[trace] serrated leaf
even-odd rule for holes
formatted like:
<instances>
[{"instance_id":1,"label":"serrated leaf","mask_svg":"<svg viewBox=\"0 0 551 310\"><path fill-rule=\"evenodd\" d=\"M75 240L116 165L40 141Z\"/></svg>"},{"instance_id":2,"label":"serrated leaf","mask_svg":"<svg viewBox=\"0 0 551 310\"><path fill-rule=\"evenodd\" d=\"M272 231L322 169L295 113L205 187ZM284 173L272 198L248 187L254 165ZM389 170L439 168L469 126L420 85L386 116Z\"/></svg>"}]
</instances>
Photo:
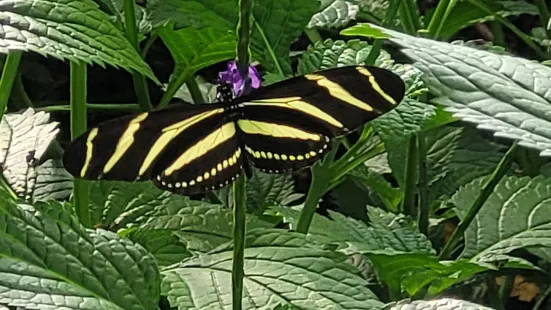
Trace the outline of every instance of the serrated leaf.
<instances>
[{"instance_id":1,"label":"serrated leaf","mask_svg":"<svg viewBox=\"0 0 551 310\"><path fill-rule=\"evenodd\" d=\"M52 198L62 199L67 197L72 188L71 177L63 168L58 160L50 160L40 163L42 158L59 131L57 122L50 122L48 113L42 112L35 113L32 109L28 109L22 113L16 113L4 115L0 127L0 165L3 170L3 176L16 194L21 198L29 201L46 200Z\"/></svg>"},{"instance_id":2,"label":"serrated leaf","mask_svg":"<svg viewBox=\"0 0 551 310\"><path fill-rule=\"evenodd\" d=\"M190 27L174 31L171 26L166 26L158 29L157 30L164 43L170 51L175 62L175 69L172 75L168 88L180 87L184 82L193 77L196 72L206 67L235 57L235 37L232 33L214 28L207 28L197 29Z\"/></svg>"},{"instance_id":3,"label":"serrated leaf","mask_svg":"<svg viewBox=\"0 0 551 310\"><path fill-rule=\"evenodd\" d=\"M430 243L426 237L413 227L411 219L407 218L402 215L394 215L381 210L377 211L370 211L369 217L376 220L369 226L363 222L332 211L329 212L330 218L315 214L309 229L309 234L315 237L326 244L337 244L340 251L347 254L364 253L379 250L385 250L403 252L430 253L434 252ZM285 222L290 224L294 227L298 219L300 212L299 210L282 207L274 207L269 210L268 214L273 214L282 217ZM376 221L385 215L393 220L386 222L381 220ZM369 208L376 210L376 208Z\"/></svg>"},{"instance_id":4,"label":"serrated leaf","mask_svg":"<svg viewBox=\"0 0 551 310\"><path fill-rule=\"evenodd\" d=\"M91 64L95 63L103 66L107 64L117 67L121 67L129 71L134 70L159 83L150 68L142 59L123 34L109 20L108 15L101 11L96 3L90 0L1 0L0 5L0 16L4 30L0 36L0 53L7 53L15 50L26 51L32 51L40 54L73 61L80 61Z\"/></svg>"},{"instance_id":5,"label":"serrated leaf","mask_svg":"<svg viewBox=\"0 0 551 310\"><path fill-rule=\"evenodd\" d=\"M175 234L169 230L159 230L143 229L141 230L133 230L127 235L132 241L141 245L150 253L154 255L157 263L160 266L168 266L180 262L184 259L193 256L193 255L187 248L185 243Z\"/></svg>"},{"instance_id":6,"label":"serrated leaf","mask_svg":"<svg viewBox=\"0 0 551 310\"><path fill-rule=\"evenodd\" d=\"M160 230L163 231L170 231L175 235L184 243L189 251L200 252L207 252L223 244L232 240L233 218L233 213L232 209L224 208L220 205L216 205L198 201L193 201L188 199L177 202L170 202L158 206L155 211L148 215L147 221L140 226L141 229L148 231ZM274 226L270 223L266 222L253 215L247 215L246 225L248 230L259 228L269 228Z\"/></svg>"},{"instance_id":7,"label":"serrated leaf","mask_svg":"<svg viewBox=\"0 0 551 310\"><path fill-rule=\"evenodd\" d=\"M271 309L281 305L289 304L302 309L380 309L383 305L366 286L367 282L358 276L358 270L347 263L344 255L323 249L302 234L273 229L269 230L260 229L248 234L245 252L243 309ZM231 307L231 271L233 252L229 248L182 262L179 266L163 271L162 292L167 295L172 307L183 309L227 309Z\"/></svg>"},{"instance_id":8,"label":"serrated leaf","mask_svg":"<svg viewBox=\"0 0 551 310\"><path fill-rule=\"evenodd\" d=\"M78 219L68 212L66 207L58 203L41 204L34 208L28 205L17 205L4 194L0 194L0 274L0 303L19 306L25 309L86 309L90 310L155 309L159 300L160 288L160 276L153 257L140 246L119 238L114 233L102 230L87 230L79 224Z\"/></svg>"},{"instance_id":9,"label":"serrated leaf","mask_svg":"<svg viewBox=\"0 0 551 310\"><path fill-rule=\"evenodd\" d=\"M388 310L494 310L493 308L489 308L484 306L467 301L457 299L447 298L436 299L438 300L425 301L401 302L388 308Z\"/></svg>"},{"instance_id":10,"label":"serrated leaf","mask_svg":"<svg viewBox=\"0 0 551 310\"><path fill-rule=\"evenodd\" d=\"M268 71L288 75L292 74L289 56L289 50L291 43L301 33L311 17L319 8L317 1L303 0L259 0L254 2L252 16L254 21L252 30L250 46L253 58L261 62ZM175 21L175 28L190 27L198 29L210 27L222 32L229 33L235 38L235 29L238 19L238 11L237 2L233 0L157 0L148 2L148 8L152 13L154 24L160 25Z\"/></svg>"},{"instance_id":11,"label":"serrated leaf","mask_svg":"<svg viewBox=\"0 0 551 310\"><path fill-rule=\"evenodd\" d=\"M382 175L370 170L367 166L362 165L357 167L348 174L353 180L362 185L369 188L378 194L383 202L393 210L396 210L403 197L403 193L399 189L392 186Z\"/></svg>"},{"instance_id":12,"label":"serrated leaf","mask_svg":"<svg viewBox=\"0 0 551 310\"><path fill-rule=\"evenodd\" d=\"M465 233L465 248L461 257L470 258L474 261L494 261L496 256L509 253L515 249L539 246L544 247L551 247L551 180L541 177L532 178L520 177L504 177L491 194ZM479 193L485 178L480 178L463 187L448 201L455 205L458 216L463 219Z\"/></svg>"},{"instance_id":13,"label":"serrated leaf","mask_svg":"<svg viewBox=\"0 0 551 310\"><path fill-rule=\"evenodd\" d=\"M411 135L419 131L423 128L424 123L428 121L435 113L435 107L427 104L412 100L406 98L398 107L371 122L385 145L388 155L388 161L394 175L401 187L404 184L405 165L407 154L407 146Z\"/></svg>"},{"instance_id":14,"label":"serrated leaf","mask_svg":"<svg viewBox=\"0 0 551 310\"><path fill-rule=\"evenodd\" d=\"M258 214L262 214L267 207L281 205L288 197L294 193L294 182L290 174L271 174L263 173L259 171L255 171L247 182L246 193L247 193L247 197L246 201L249 211Z\"/></svg>"},{"instance_id":15,"label":"serrated leaf","mask_svg":"<svg viewBox=\"0 0 551 310\"><path fill-rule=\"evenodd\" d=\"M299 61L298 68L298 74L305 74L325 69L350 65L364 64L371 50L371 45L364 41L356 40L343 41L339 40L335 41L328 39L322 42L317 42L313 45L308 46L307 50L302 56ZM392 61L389 54L382 50L381 53L375 62L375 65L381 65L384 63L391 63Z\"/></svg>"},{"instance_id":16,"label":"serrated leaf","mask_svg":"<svg viewBox=\"0 0 551 310\"><path fill-rule=\"evenodd\" d=\"M394 291L399 293L403 290L407 292L412 297L421 290L427 288L429 294L433 296L439 293L455 284L465 280L476 274L489 270L488 266L482 266L466 260L450 261L439 261L437 257L427 254L397 253L390 254L378 253L371 253L366 255L374 265L380 279Z\"/></svg>"},{"instance_id":17,"label":"serrated leaf","mask_svg":"<svg viewBox=\"0 0 551 310\"><path fill-rule=\"evenodd\" d=\"M440 127L425 133L427 152L427 167L429 168L427 175L429 182L429 201L434 202L434 200L443 196L448 197L457 191L459 187L467 184L477 178L488 175L493 171L505 154L506 148L483 138L475 129L468 127Z\"/></svg>"},{"instance_id":18,"label":"serrated leaf","mask_svg":"<svg viewBox=\"0 0 551 310\"><path fill-rule=\"evenodd\" d=\"M426 85L439 97L438 101L462 120L476 124L477 128L492 131L497 136L519 141L519 145L539 150L541 156L551 156L551 120L548 116L551 105L551 94L548 90L551 86L551 68L525 59L492 53L466 47L414 37L388 30L383 30L393 37L392 41L406 47L402 51L415 61L414 65L424 72L423 78Z\"/></svg>"},{"instance_id":19,"label":"serrated leaf","mask_svg":"<svg viewBox=\"0 0 551 310\"><path fill-rule=\"evenodd\" d=\"M359 10L359 6L349 1L343 0L321 0L321 10L312 16L308 24L307 28L321 28L325 29L338 28L345 26L351 21L356 19L356 15Z\"/></svg>"}]
</instances>

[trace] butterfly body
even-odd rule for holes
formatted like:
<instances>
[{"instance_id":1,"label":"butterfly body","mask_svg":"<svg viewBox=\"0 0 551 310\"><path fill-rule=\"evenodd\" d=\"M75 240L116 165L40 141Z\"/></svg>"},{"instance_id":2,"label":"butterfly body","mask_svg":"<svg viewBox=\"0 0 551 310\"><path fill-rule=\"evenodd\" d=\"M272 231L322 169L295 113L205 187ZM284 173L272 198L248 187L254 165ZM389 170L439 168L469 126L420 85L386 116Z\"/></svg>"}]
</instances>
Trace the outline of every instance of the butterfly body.
<instances>
[{"instance_id":1,"label":"butterfly body","mask_svg":"<svg viewBox=\"0 0 551 310\"><path fill-rule=\"evenodd\" d=\"M78 178L132 181L151 180L157 187L181 194L188 195L222 187L232 182L249 164L267 173L281 173L297 170L311 165L329 151L331 139L348 133L360 127L370 120L394 108L403 99L404 85L400 78L389 71L372 67L355 66L332 69L293 78L258 89L245 96L233 100L226 95L222 95L221 103L185 106L124 117L103 123L75 139L66 150L64 157L64 165L71 174Z\"/></svg>"}]
</instances>

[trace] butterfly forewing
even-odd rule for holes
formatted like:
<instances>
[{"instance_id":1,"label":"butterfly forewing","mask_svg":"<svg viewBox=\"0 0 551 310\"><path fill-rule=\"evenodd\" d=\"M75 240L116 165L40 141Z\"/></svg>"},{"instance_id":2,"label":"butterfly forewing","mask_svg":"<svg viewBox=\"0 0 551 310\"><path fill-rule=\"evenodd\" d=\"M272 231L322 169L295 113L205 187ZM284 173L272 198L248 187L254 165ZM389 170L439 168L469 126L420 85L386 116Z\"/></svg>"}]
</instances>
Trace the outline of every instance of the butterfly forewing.
<instances>
[{"instance_id":1,"label":"butterfly forewing","mask_svg":"<svg viewBox=\"0 0 551 310\"><path fill-rule=\"evenodd\" d=\"M191 106L180 109L169 109L119 118L103 123L96 127L89 130L73 141L65 151L63 160L65 168L75 177L87 179L100 179L129 181L150 179L153 167L157 164L165 150L171 148L177 139L180 144L182 139L190 139L203 135L209 123L212 127L224 118L224 107L220 105Z\"/></svg>"},{"instance_id":2,"label":"butterfly forewing","mask_svg":"<svg viewBox=\"0 0 551 310\"><path fill-rule=\"evenodd\" d=\"M243 133L243 140L245 151L251 159L252 164L264 171L274 173L300 169L313 163L329 150L330 139L357 129L367 122L392 109L401 101L404 94L404 85L401 78L389 71L373 67L356 66L339 68L322 71L294 78L262 88L239 100L239 105L243 115L238 124Z\"/></svg>"}]
</instances>

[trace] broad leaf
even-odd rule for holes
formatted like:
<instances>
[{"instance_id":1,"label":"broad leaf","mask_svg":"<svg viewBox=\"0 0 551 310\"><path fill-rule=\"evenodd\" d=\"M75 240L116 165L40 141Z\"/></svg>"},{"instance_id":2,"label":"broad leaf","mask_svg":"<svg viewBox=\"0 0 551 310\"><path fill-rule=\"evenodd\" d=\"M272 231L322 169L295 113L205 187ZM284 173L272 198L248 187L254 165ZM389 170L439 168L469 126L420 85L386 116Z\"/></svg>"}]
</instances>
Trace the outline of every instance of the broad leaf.
<instances>
[{"instance_id":1,"label":"broad leaf","mask_svg":"<svg viewBox=\"0 0 551 310\"><path fill-rule=\"evenodd\" d=\"M267 174L259 171L255 171L250 179L247 180L247 186L246 190L247 196L246 201L249 211L258 214L262 214L267 207L281 205L285 204L285 202L294 192L294 182L290 174Z\"/></svg>"},{"instance_id":2,"label":"broad leaf","mask_svg":"<svg viewBox=\"0 0 551 310\"><path fill-rule=\"evenodd\" d=\"M42 158L59 131L57 122L49 122L49 114L42 112L35 113L32 109L28 109L22 113L6 114L0 124L0 165L3 170L2 174L15 193L22 199L30 201L67 198L72 188L71 177L63 168L59 160L48 160L41 163Z\"/></svg>"},{"instance_id":3,"label":"broad leaf","mask_svg":"<svg viewBox=\"0 0 551 310\"><path fill-rule=\"evenodd\" d=\"M370 169L368 166L363 165L356 168L347 175L352 178L352 179L366 188L374 191L384 203L388 207L393 210L396 210L403 197L403 192L399 189L394 187L380 174Z\"/></svg>"},{"instance_id":4,"label":"broad leaf","mask_svg":"<svg viewBox=\"0 0 551 310\"><path fill-rule=\"evenodd\" d=\"M493 310L495 309L482 306L481 305L462 300L449 298L444 298L440 299L427 301L400 302L388 308L388 310Z\"/></svg>"},{"instance_id":5,"label":"broad leaf","mask_svg":"<svg viewBox=\"0 0 551 310\"><path fill-rule=\"evenodd\" d=\"M414 227L411 220L402 215L394 215L375 208L371 208L369 214L372 224L369 226L363 222L332 211L329 212L330 218L315 214L308 234L313 236L327 244L336 244L342 253L351 254L358 253L362 254L378 250L387 250L399 252L426 253L434 253L429 240ZM281 216L285 222L289 223L294 227L298 219L300 212L294 209L281 207L271 208L268 214ZM383 220L390 217L390 221Z\"/></svg>"},{"instance_id":6,"label":"broad leaf","mask_svg":"<svg viewBox=\"0 0 551 310\"><path fill-rule=\"evenodd\" d=\"M163 230L159 229L155 230L147 229L131 229L129 234L127 235L132 241L141 245L150 253L154 255L157 263L160 266L168 266L179 262L186 258L190 257L193 255L187 248L185 242L178 237L172 230Z\"/></svg>"},{"instance_id":7,"label":"broad leaf","mask_svg":"<svg viewBox=\"0 0 551 310\"><path fill-rule=\"evenodd\" d=\"M364 64L371 50L371 45L364 41L356 40L343 41L339 40L335 41L328 39L322 42L317 42L313 45L310 45L307 50L302 56L299 61L298 68L298 74L305 74L320 70L336 67L351 65ZM374 65L380 65L384 63L391 63L392 61L389 54L382 50Z\"/></svg>"},{"instance_id":8,"label":"broad leaf","mask_svg":"<svg viewBox=\"0 0 551 310\"><path fill-rule=\"evenodd\" d=\"M272 309L280 305L291 305L303 309L361 309L372 310L382 308L382 304L367 287L368 282L358 276L358 270L344 261L348 258L341 254L326 250L301 234L274 229L268 230L260 229L248 234L245 252L243 309ZM185 261L178 266L163 271L162 293L168 296L171 306L183 309L227 309L231 307L232 247L226 248Z\"/></svg>"},{"instance_id":9,"label":"broad leaf","mask_svg":"<svg viewBox=\"0 0 551 310\"><path fill-rule=\"evenodd\" d=\"M312 16L308 24L307 28L324 28L328 29L333 28L339 28L345 26L351 21L356 19L356 15L359 10L359 6L351 1L343 0L321 0L321 10Z\"/></svg>"},{"instance_id":10,"label":"broad leaf","mask_svg":"<svg viewBox=\"0 0 551 310\"><path fill-rule=\"evenodd\" d=\"M4 193L0 193L0 274L0 303L19 306L25 309L75 309L104 310L141 309L148 310L157 308L160 291L160 277L154 258L140 246L119 238L114 233L102 230L86 230L60 203L40 204L36 208L26 205L17 205Z\"/></svg>"},{"instance_id":11,"label":"broad leaf","mask_svg":"<svg viewBox=\"0 0 551 310\"><path fill-rule=\"evenodd\" d=\"M540 177L531 179L527 177L520 178L516 177L505 177L497 186L465 233L465 249L461 256L467 258L471 258L475 261L495 261L501 255L507 254L516 249L539 246L544 247L551 247L551 179ZM474 201L480 193L484 177L474 181L462 188L448 201L456 206L459 217L463 219Z\"/></svg>"},{"instance_id":12,"label":"broad leaf","mask_svg":"<svg viewBox=\"0 0 551 310\"><path fill-rule=\"evenodd\" d=\"M497 136L519 141L520 145L539 150L542 156L551 156L551 119L549 112L551 105L551 94L548 90L551 86L551 68L525 59L504 55L500 55L467 47L413 37L390 30L383 30L393 37L392 41L404 46L403 52L415 61L414 65L424 72L423 79L432 92L438 96L438 101L462 120L474 123L481 129L492 131Z\"/></svg>"},{"instance_id":13,"label":"broad leaf","mask_svg":"<svg viewBox=\"0 0 551 310\"><path fill-rule=\"evenodd\" d=\"M158 29L157 30L164 43L170 51L175 62L175 69L172 75L168 88L180 88L182 84L192 77L197 71L209 66L235 57L235 38L234 34L221 30L213 28L203 28L199 30L190 27L174 31L171 26L166 26Z\"/></svg>"},{"instance_id":14,"label":"broad leaf","mask_svg":"<svg viewBox=\"0 0 551 310\"><path fill-rule=\"evenodd\" d=\"M73 61L81 61L87 63L95 63L103 66L107 64L117 67L121 67L130 71L135 70L159 83L151 70L124 36L109 20L109 16L100 10L97 4L90 0L0 0L0 14L3 30L0 35L0 52L5 53L16 50L25 51L32 51L40 54Z\"/></svg>"},{"instance_id":15,"label":"broad leaf","mask_svg":"<svg viewBox=\"0 0 551 310\"><path fill-rule=\"evenodd\" d=\"M289 56L289 49L292 42L303 30L311 17L319 8L317 1L303 0L259 0L254 2L254 6L252 11L253 23L250 48L254 59L259 60L268 71L286 75L292 75ZM190 27L201 29L207 27L211 27L219 31L231 34L235 37L235 30L238 18L238 2L233 0L154 0L148 2L148 6L153 16L154 24L160 25L175 21L175 28Z\"/></svg>"},{"instance_id":16,"label":"broad leaf","mask_svg":"<svg viewBox=\"0 0 551 310\"><path fill-rule=\"evenodd\" d=\"M366 255L373 264L380 279L395 292L406 291L411 297L426 287L429 294L434 296L455 284L468 279L475 274L488 270L488 266L482 266L465 260L451 261L439 261L437 257L426 254L396 253L389 254L379 253L372 253Z\"/></svg>"}]
</instances>

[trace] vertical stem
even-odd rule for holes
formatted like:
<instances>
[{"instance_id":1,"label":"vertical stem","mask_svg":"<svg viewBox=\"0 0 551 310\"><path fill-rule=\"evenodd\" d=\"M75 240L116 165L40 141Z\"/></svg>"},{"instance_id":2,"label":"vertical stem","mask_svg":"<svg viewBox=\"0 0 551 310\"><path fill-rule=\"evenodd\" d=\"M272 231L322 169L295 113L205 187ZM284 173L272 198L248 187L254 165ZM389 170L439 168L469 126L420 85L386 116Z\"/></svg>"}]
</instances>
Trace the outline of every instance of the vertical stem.
<instances>
[{"instance_id":1,"label":"vertical stem","mask_svg":"<svg viewBox=\"0 0 551 310\"><path fill-rule=\"evenodd\" d=\"M438 35L439 29L443 23L445 14L448 9L448 8L453 1L451 0L439 0L438 4L427 28L427 30L431 38L437 39Z\"/></svg>"},{"instance_id":2,"label":"vertical stem","mask_svg":"<svg viewBox=\"0 0 551 310\"><path fill-rule=\"evenodd\" d=\"M295 230L300 233L306 234L308 231L312 220L318 205L319 201L325 193L328 187L329 183L327 179L322 176L322 174L318 174L313 171L311 185L302 210L299 216L296 228Z\"/></svg>"},{"instance_id":3,"label":"vertical stem","mask_svg":"<svg viewBox=\"0 0 551 310\"><path fill-rule=\"evenodd\" d=\"M535 0L535 4L538 10L539 14L540 21L542 25L546 30L547 36L549 38L551 38L551 29L547 29L547 26L551 17L549 13L548 8L546 2L546 0Z\"/></svg>"},{"instance_id":4,"label":"vertical stem","mask_svg":"<svg viewBox=\"0 0 551 310\"><path fill-rule=\"evenodd\" d=\"M402 203L402 212L405 214L410 216L415 220L418 216L415 198L416 191L417 159L418 154L417 147L417 142L416 137L413 133L409 138L408 143L408 148L406 160L405 164L406 166L405 170L405 174L403 182L404 186L404 199Z\"/></svg>"},{"instance_id":5,"label":"vertical stem","mask_svg":"<svg viewBox=\"0 0 551 310\"><path fill-rule=\"evenodd\" d=\"M233 255L232 278L232 310L242 310L244 266L245 232L246 226L245 220L246 204L246 184L244 175L242 173L238 178L233 185L234 228L233 233L233 240L234 244ZM251 15L253 0L239 0L239 20L237 26L237 40L236 63L241 76L245 81L243 93L246 93L250 85L250 81L248 77L249 65L249 45L251 29Z\"/></svg>"},{"instance_id":6,"label":"vertical stem","mask_svg":"<svg viewBox=\"0 0 551 310\"><path fill-rule=\"evenodd\" d=\"M428 189L428 183L426 149L426 143L424 134L421 131L417 136L418 157L419 173L418 192L419 190L419 210L418 225L421 233L428 235L429 220L429 216Z\"/></svg>"},{"instance_id":7,"label":"vertical stem","mask_svg":"<svg viewBox=\"0 0 551 310\"><path fill-rule=\"evenodd\" d=\"M138 33L136 24L135 11L135 0L124 0L124 13L126 29L126 36L129 41L136 50L139 53L138 38ZM142 111L148 111L152 109L147 82L145 77L141 74L135 71L132 73L134 86L138 102L140 105Z\"/></svg>"},{"instance_id":8,"label":"vertical stem","mask_svg":"<svg viewBox=\"0 0 551 310\"><path fill-rule=\"evenodd\" d=\"M504 34L503 27L501 23L496 21L492 21L490 25L492 30L493 38L493 42L494 44L499 46L506 47L506 44Z\"/></svg>"},{"instance_id":9,"label":"vertical stem","mask_svg":"<svg viewBox=\"0 0 551 310\"><path fill-rule=\"evenodd\" d=\"M70 115L71 125L71 138L74 139L87 130L87 112L86 108L87 82L87 68L85 63L71 62L70 65L70 77L71 81L70 86L70 101L71 111ZM89 211L89 206L88 201L89 197L89 185L87 180L75 179L74 183L73 196L75 211L82 225L88 228L91 228L91 221Z\"/></svg>"},{"instance_id":10,"label":"vertical stem","mask_svg":"<svg viewBox=\"0 0 551 310\"><path fill-rule=\"evenodd\" d=\"M418 30L422 28L419 19L419 15L417 11L417 6L414 0L403 0L401 4L399 9L400 19L405 31L411 35L416 35Z\"/></svg>"},{"instance_id":11,"label":"vertical stem","mask_svg":"<svg viewBox=\"0 0 551 310\"><path fill-rule=\"evenodd\" d=\"M233 184L233 206L234 210L233 225L233 240L234 244L233 253L232 278L232 310L242 310L243 281L244 273L244 257L245 241L246 219L246 205L245 182L245 177L241 174Z\"/></svg>"},{"instance_id":12,"label":"vertical stem","mask_svg":"<svg viewBox=\"0 0 551 310\"><path fill-rule=\"evenodd\" d=\"M314 44L323 40L319 32L315 29L305 29L305 33L309 39L312 44Z\"/></svg>"},{"instance_id":13,"label":"vertical stem","mask_svg":"<svg viewBox=\"0 0 551 310\"><path fill-rule=\"evenodd\" d=\"M18 51L8 53L3 69L2 75L0 81L0 120L1 120L8 103L12 88L15 80L17 76L17 72L22 55L22 52Z\"/></svg>"},{"instance_id":14,"label":"vertical stem","mask_svg":"<svg viewBox=\"0 0 551 310\"><path fill-rule=\"evenodd\" d=\"M389 5L389 7L384 18L382 23L382 27L388 27L394 19L400 6L401 0L392 0ZM382 46L382 40L379 39L375 39L369 54L365 62L366 65L373 65L378 57L380 53Z\"/></svg>"},{"instance_id":15,"label":"vertical stem","mask_svg":"<svg viewBox=\"0 0 551 310\"><path fill-rule=\"evenodd\" d=\"M198 104L205 103L205 99L203 97L200 89L197 82L193 76L185 82L188 89L193 100L193 103Z\"/></svg>"},{"instance_id":16,"label":"vertical stem","mask_svg":"<svg viewBox=\"0 0 551 310\"><path fill-rule=\"evenodd\" d=\"M504 156L493 172L486 181L475 201L473 203L465 217L460 223L450 239L449 239L439 256L441 260L447 259L461 239L465 232L476 216L486 201L493 192L495 188L507 171L512 163L518 150L517 144L515 143Z\"/></svg>"}]
</instances>

